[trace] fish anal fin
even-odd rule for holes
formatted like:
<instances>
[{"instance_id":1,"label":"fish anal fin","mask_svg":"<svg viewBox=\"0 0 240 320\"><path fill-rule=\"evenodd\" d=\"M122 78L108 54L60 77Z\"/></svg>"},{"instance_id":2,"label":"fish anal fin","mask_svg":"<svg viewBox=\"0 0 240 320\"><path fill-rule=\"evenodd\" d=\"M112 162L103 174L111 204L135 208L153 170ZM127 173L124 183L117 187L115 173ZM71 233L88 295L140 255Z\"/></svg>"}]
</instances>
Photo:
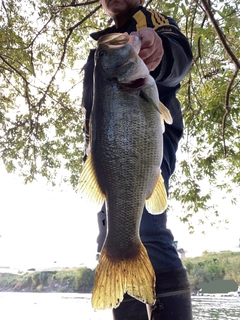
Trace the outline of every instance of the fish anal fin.
<instances>
[{"instance_id":1,"label":"fish anal fin","mask_svg":"<svg viewBox=\"0 0 240 320\"><path fill-rule=\"evenodd\" d=\"M91 203L100 208L103 204L105 196L104 195L99 186L95 172L92 159L91 153L89 153L89 154L85 163L84 163L82 171L80 176L78 185L79 185L78 191L83 199L86 199Z\"/></svg>"},{"instance_id":2,"label":"fish anal fin","mask_svg":"<svg viewBox=\"0 0 240 320\"><path fill-rule=\"evenodd\" d=\"M143 302L148 304L153 305L155 301L155 274L146 250L142 243L140 243L140 247L139 254L131 259L112 259L107 253L105 247L103 247L96 271L94 286L92 296L92 305L95 310L99 310L117 308L123 299L125 293L126 293Z\"/></svg>"},{"instance_id":3,"label":"fish anal fin","mask_svg":"<svg viewBox=\"0 0 240 320\"><path fill-rule=\"evenodd\" d=\"M166 210L167 204L167 195L165 187L163 178L161 174L160 173L157 182L153 191L151 195L146 201L146 208L150 214L158 214L162 213Z\"/></svg>"}]
</instances>

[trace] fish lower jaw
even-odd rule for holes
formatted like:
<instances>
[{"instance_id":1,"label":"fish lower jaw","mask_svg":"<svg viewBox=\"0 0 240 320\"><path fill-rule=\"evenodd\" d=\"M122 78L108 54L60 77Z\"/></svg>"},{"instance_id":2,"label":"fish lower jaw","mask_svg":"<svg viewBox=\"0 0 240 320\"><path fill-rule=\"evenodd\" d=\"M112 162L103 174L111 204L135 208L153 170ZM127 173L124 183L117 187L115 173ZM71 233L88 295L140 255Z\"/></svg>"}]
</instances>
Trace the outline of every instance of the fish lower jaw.
<instances>
[{"instance_id":1,"label":"fish lower jaw","mask_svg":"<svg viewBox=\"0 0 240 320\"><path fill-rule=\"evenodd\" d=\"M148 79L143 77L142 78L138 78L128 82L120 81L115 77L111 79L110 78L110 83L111 81L112 85L115 85L122 89L126 91L132 91L139 90L147 85L148 85Z\"/></svg>"},{"instance_id":2,"label":"fish lower jaw","mask_svg":"<svg viewBox=\"0 0 240 320\"><path fill-rule=\"evenodd\" d=\"M134 77L130 77L121 81L118 80L120 87L132 89L140 89L144 87L149 86L153 84L153 79L148 73L147 75L143 73L144 74L138 73L140 74L135 74Z\"/></svg>"},{"instance_id":3,"label":"fish lower jaw","mask_svg":"<svg viewBox=\"0 0 240 320\"><path fill-rule=\"evenodd\" d=\"M123 82L119 83L119 84L121 88L132 89L140 89L146 85L146 78L138 78L129 82Z\"/></svg>"}]
</instances>

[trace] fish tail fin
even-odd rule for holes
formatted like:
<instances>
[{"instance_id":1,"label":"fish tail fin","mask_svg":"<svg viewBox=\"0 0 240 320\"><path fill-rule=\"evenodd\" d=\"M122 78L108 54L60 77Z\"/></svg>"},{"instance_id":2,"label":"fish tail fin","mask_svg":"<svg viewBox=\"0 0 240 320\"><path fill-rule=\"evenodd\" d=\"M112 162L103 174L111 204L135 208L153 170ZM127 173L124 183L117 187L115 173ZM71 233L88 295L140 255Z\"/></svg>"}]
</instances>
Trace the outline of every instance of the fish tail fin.
<instances>
[{"instance_id":1,"label":"fish tail fin","mask_svg":"<svg viewBox=\"0 0 240 320\"><path fill-rule=\"evenodd\" d=\"M92 307L97 310L113 308L117 308L123 299L124 293L126 293L143 302L152 305L155 301L155 274L146 250L142 243L140 242L139 254L132 258L124 259L110 259L105 248L103 247L96 271L93 293L92 294Z\"/></svg>"}]
</instances>

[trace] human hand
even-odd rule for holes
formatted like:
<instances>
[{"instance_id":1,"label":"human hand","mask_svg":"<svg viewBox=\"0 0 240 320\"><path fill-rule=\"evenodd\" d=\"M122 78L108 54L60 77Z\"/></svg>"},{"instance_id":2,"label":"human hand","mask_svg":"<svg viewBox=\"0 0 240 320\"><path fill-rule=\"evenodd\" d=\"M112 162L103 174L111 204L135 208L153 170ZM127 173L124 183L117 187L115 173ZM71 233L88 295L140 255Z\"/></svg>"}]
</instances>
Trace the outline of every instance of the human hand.
<instances>
[{"instance_id":1,"label":"human hand","mask_svg":"<svg viewBox=\"0 0 240 320\"><path fill-rule=\"evenodd\" d=\"M142 43L141 48L139 54L140 57L148 67L149 71L152 71L158 66L162 59L164 52L164 51L161 38L158 35L152 28L147 27L134 32L132 32L131 35L135 35L139 37L141 39Z\"/></svg>"}]
</instances>

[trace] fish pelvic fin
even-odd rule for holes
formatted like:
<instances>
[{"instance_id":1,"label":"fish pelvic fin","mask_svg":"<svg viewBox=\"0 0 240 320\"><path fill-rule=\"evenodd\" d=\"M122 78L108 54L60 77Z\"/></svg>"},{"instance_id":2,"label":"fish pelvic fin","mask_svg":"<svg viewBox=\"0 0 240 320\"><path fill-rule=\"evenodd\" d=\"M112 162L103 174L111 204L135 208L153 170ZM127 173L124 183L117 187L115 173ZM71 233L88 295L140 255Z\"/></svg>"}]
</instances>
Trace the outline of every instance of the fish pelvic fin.
<instances>
[{"instance_id":1,"label":"fish pelvic fin","mask_svg":"<svg viewBox=\"0 0 240 320\"><path fill-rule=\"evenodd\" d=\"M140 246L139 254L131 259L111 259L111 256L108 256L106 249L103 247L96 270L94 286L92 296L92 305L95 310L99 310L117 308L123 299L125 293L127 293L133 297L147 304L153 305L155 301L155 273L145 248L141 242L139 242Z\"/></svg>"},{"instance_id":2,"label":"fish pelvic fin","mask_svg":"<svg viewBox=\"0 0 240 320\"><path fill-rule=\"evenodd\" d=\"M146 201L146 209L152 214L158 214L162 213L166 210L167 204L167 195L165 187L163 178L161 174L160 173L157 182L153 191L151 195Z\"/></svg>"},{"instance_id":3,"label":"fish pelvic fin","mask_svg":"<svg viewBox=\"0 0 240 320\"><path fill-rule=\"evenodd\" d=\"M79 179L79 184L78 182L79 187L78 190L82 198L87 199L94 204L100 208L103 204L105 197L99 186L94 168L92 158L91 152L90 152L84 165L83 166L82 172Z\"/></svg>"},{"instance_id":4,"label":"fish pelvic fin","mask_svg":"<svg viewBox=\"0 0 240 320\"><path fill-rule=\"evenodd\" d=\"M161 124L163 132L165 131L165 129L164 120L167 124L171 125L173 122L173 120L169 110L162 102L159 102L159 106L160 114Z\"/></svg>"}]
</instances>

